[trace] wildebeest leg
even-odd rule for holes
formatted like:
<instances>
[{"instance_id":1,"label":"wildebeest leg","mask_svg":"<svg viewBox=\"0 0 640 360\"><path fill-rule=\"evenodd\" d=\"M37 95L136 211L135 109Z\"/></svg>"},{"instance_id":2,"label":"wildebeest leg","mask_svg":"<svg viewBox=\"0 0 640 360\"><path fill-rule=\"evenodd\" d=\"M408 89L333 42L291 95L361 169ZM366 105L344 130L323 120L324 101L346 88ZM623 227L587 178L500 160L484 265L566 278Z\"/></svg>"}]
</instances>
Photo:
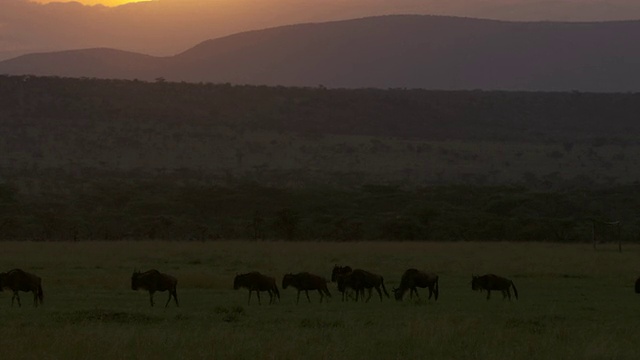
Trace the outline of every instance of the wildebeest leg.
<instances>
[{"instance_id":1,"label":"wildebeest leg","mask_svg":"<svg viewBox=\"0 0 640 360\"><path fill-rule=\"evenodd\" d=\"M150 291L149 291L150 299L150 304L153 308L154 304L153 298L154 292Z\"/></svg>"},{"instance_id":2,"label":"wildebeest leg","mask_svg":"<svg viewBox=\"0 0 640 360\"><path fill-rule=\"evenodd\" d=\"M311 303L310 298L308 292L308 290L305 290L305 293L309 303Z\"/></svg>"},{"instance_id":3,"label":"wildebeest leg","mask_svg":"<svg viewBox=\"0 0 640 360\"><path fill-rule=\"evenodd\" d=\"M379 287L380 286L376 286L375 288L378 293L380 297L380 301L382 301L382 293Z\"/></svg>"},{"instance_id":4,"label":"wildebeest leg","mask_svg":"<svg viewBox=\"0 0 640 360\"><path fill-rule=\"evenodd\" d=\"M490 298L490 296L491 290L487 289L487 300L491 299Z\"/></svg>"},{"instance_id":5,"label":"wildebeest leg","mask_svg":"<svg viewBox=\"0 0 640 360\"><path fill-rule=\"evenodd\" d=\"M261 304L260 291L258 290L256 290L257 295L259 303L260 306Z\"/></svg>"},{"instance_id":6,"label":"wildebeest leg","mask_svg":"<svg viewBox=\"0 0 640 360\"><path fill-rule=\"evenodd\" d=\"M412 290L414 291L416 296L418 299L419 301L420 299L419 294L416 287L415 286Z\"/></svg>"},{"instance_id":7,"label":"wildebeest leg","mask_svg":"<svg viewBox=\"0 0 640 360\"><path fill-rule=\"evenodd\" d=\"M249 290L248 305L250 305L250 302L252 290Z\"/></svg>"},{"instance_id":8,"label":"wildebeest leg","mask_svg":"<svg viewBox=\"0 0 640 360\"><path fill-rule=\"evenodd\" d=\"M34 307L38 307L38 300L37 291L33 291L34 297Z\"/></svg>"},{"instance_id":9,"label":"wildebeest leg","mask_svg":"<svg viewBox=\"0 0 640 360\"><path fill-rule=\"evenodd\" d=\"M274 295L272 291L271 290L267 290L268 294L269 294L270 298L269 304L273 304L275 300L274 299Z\"/></svg>"},{"instance_id":10,"label":"wildebeest leg","mask_svg":"<svg viewBox=\"0 0 640 360\"><path fill-rule=\"evenodd\" d=\"M320 297L320 303L322 303L323 302L324 294L322 289L317 289L318 293L319 291Z\"/></svg>"},{"instance_id":11,"label":"wildebeest leg","mask_svg":"<svg viewBox=\"0 0 640 360\"><path fill-rule=\"evenodd\" d=\"M369 288L368 291L368 296L366 300L366 302L369 302L370 298L371 300L372 294L372 288ZM377 288L376 288L378 291L380 294L380 290ZM382 300L381 294L380 297ZM364 295L363 296L364 298Z\"/></svg>"},{"instance_id":12,"label":"wildebeest leg","mask_svg":"<svg viewBox=\"0 0 640 360\"><path fill-rule=\"evenodd\" d=\"M165 305L165 308L169 306L168 305L172 297L172 293L170 289L168 292L169 292L169 296L167 301Z\"/></svg>"},{"instance_id":13,"label":"wildebeest leg","mask_svg":"<svg viewBox=\"0 0 640 360\"><path fill-rule=\"evenodd\" d=\"M12 299L12 306L13 308L14 300L17 299L18 305L20 307L21 307L21 303L18 291L14 291L14 293Z\"/></svg>"},{"instance_id":14,"label":"wildebeest leg","mask_svg":"<svg viewBox=\"0 0 640 360\"><path fill-rule=\"evenodd\" d=\"M179 307L179 303L177 297L177 291L175 290L174 289L172 293L177 307Z\"/></svg>"},{"instance_id":15,"label":"wildebeest leg","mask_svg":"<svg viewBox=\"0 0 640 360\"><path fill-rule=\"evenodd\" d=\"M323 290L324 294L328 297L331 297L331 294L326 286L325 286Z\"/></svg>"},{"instance_id":16,"label":"wildebeest leg","mask_svg":"<svg viewBox=\"0 0 640 360\"><path fill-rule=\"evenodd\" d=\"M297 298L296 303L297 304L299 303L299 299L301 291L302 290L298 290L297 294Z\"/></svg>"}]
</instances>

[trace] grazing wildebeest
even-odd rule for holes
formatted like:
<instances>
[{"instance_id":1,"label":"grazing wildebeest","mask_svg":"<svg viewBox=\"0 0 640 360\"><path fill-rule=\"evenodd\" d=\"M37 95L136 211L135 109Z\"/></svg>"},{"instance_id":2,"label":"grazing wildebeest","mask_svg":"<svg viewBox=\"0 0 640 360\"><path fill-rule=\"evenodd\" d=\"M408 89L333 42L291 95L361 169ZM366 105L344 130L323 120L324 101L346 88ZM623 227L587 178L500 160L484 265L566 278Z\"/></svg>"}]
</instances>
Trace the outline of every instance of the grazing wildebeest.
<instances>
[{"instance_id":1,"label":"grazing wildebeest","mask_svg":"<svg viewBox=\"0 0 640 360\"><path fill-rule=\"evenodd\" d=\"M14 269L4 273L0 273L0 292L4 288L10 288L13 292L11 304L12 307L16 298L20 307L21 307L21 303L18 291L33 292L34 296L34 306L37 307L38 305L43 303L43 292L41 284L41 278L33 274L24 271L20 269Z\"/></svg>"},{"instance_id":2,"label":"grazing wildebeest","mask_svg":"<svg viewBox=\"0 0 640 360\"><path fill-rule=\"evenodd\" d=\"M349 266L343 266L335 265L332 271L331 281L333 282L337 282L338 280L338 276L341 275L345 275L350 273L354 270Z\"/></svg>"},{"instance_id":3,"label":"grazing wildebeest","mask_svg":"<svg viewBox=\"0 0 640 360\"><path fill-rule=\"evenodd\" d=\"M340 266L336 264L332 270L331 281L337 283L338 287L338 291L342 294L342 301L345 301L348 296L353 297L345 291L348 288L352 288L349 283L349 282L344 276L349 274L352 272L352 268L349 266Z\"/></svg>"},{"instance_id":4,"label":"grazing wildebeest","mask_svg":"<svg viewBox=\"0 0 640 360\"><path fill-rule=\"evenodd\" d=\"M487 274L482 276L472 276L472 290L487 290L487 300L490 299L490 294L491 290L496 290L502 292L504 298L508 297L510 301L511 297L510 289L512 286L516 299L518 299L518 293L516 288L514 284L511 280L492 274Z\"/></svg>"},{"instance_id":5,"label":"grazing wildebeest","mask_svg":"<svg viewBox=\"0 0 640 360\"><path fill-rule=\"evenodd\" d=\"M417 287L425 288L429 288L429 300L433 295L437 301L439 294L438 275L430 273L426 273L413 268L405 271L402 276L399 288L394 288L393 290L396 300L401 301L407 289L410 289L410 297L412 298L414 292L419 299Z\"/></svg>"},{"instance_id":6,"label":"grazing wildebeest","mask_svg":"<svg viewBox=\"0 0 640 360\"><path fill-rule=\"evenodd\" d=\"M387 297L390 297L385 287L382 276L360 269L355 269L349 274L338 276L338 287L340 291L345 291L347 287L354 289L356 293L356 302L361 294L364 299L364 289L368 289L369 295L365 301L368 302L372 295L372 289L375 288L379 295L382 302L382 293L380 289L381 287Z\"/></svg>"},{"instance_id":7,"label":"grazing wildebeest","mask_svg":"<svg viewBox=\"0 0 640 360\"><path fill-rule=\"evenodd\" d=\"M276 283L275 278L260 274L259 272L251 272L244 274L236 275L234 279L234 289L236 290L243 287L249 290L248 304L250 304L251 295L252 291L256 291L258 298L259 304L261 304L260 295L260 291L267 291L270 297L270 304L274 303L276 296L279 301L280 295Z\"/></svg>"},{"instance_id":8,"label":"grazing wildebeest","mask_svg":"<svg viewBox=\"0 0 640 360\"><path fill-rule=\"evenodd\" d=\"M635 285L635 293L640 293L640 277L636 280Z\"/></svg>"},{"instance_id":9,"label":"grazing wildebeest","mask_svg":"<svg viewBox=\"0 0 640 360\"><path fill-rule=\"evenodd\" d=\"M282 283L282 288L285 289L290 285L294 287L298 290L296 303L299 303L299 299L301 291L305 291L308 301L311 302L309 297L308 290L317 290L320 295L320 302L322 302L325 295L331 298L331 295L327 287L327 283L326 279L320 276L308 273L309 272L302 272L297 274L288 274L284 275Z\"/></svg>"},{"instance_id":10,"label":"grazing wildebeest","mask_svg":"<svg viewBox=\"0 0 640 360\"><path fill-rule=\"evenodd\" d=\"M144 289L148 291L150 296L150 302L151 306L154 306L153 296L156 291L169 291L169 297L165 305L167 307L172 297L173 297L177 306L179 306L178 302L176 289L177 283L177 279L170 275L162 273L155 269L151 269L143 273L139 271L134 271L131 278L131 286L132 290Z\"/></svg>"}]
</instances>

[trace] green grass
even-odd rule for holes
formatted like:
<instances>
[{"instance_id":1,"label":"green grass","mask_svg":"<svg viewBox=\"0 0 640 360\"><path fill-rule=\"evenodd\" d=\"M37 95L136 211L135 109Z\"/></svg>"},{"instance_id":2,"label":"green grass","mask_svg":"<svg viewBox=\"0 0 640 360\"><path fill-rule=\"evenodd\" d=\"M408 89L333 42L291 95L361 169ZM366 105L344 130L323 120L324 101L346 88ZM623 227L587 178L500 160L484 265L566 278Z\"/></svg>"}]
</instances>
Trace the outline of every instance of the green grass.
<instances>
[{"instance_id":1,"label":"green grass","mask_svg":"<svg viewBox=\"0 0 640 360\"><path fill-rule=\"evenodd\" d=\"M21 293L23 308L10 308L10 292L0 293L0 346L2 358L73 359L223 358L246 359L424 359L635 359L640 351L640 295L633 294L633 284L639 273L637 263L640 246L626 246L622 254L613 246L594 251L588 244L506 243L405 243L373 242L345 243L229 242L101 242L61 243L3 242L1 269L19 267L42 276L45 295L44 307L33 309L30 294ZM426 301L427 291L420 289L422 301L397 301L373 297L369 303L342 303L333 284L329 287L335 297L328 303L319 304L317 293L310 294L313 303L308 304L304 296L296 306L294 289L281 290L281 303L269 306L266 292L259 307L254 295L251 305L247 305L247 290L232 290L234 274L255 270L281 278L284 273L304 270L327 276L336 262L383 274L388 291L398 284L402 272L410 266L439 273L441 297L438 301ZM177 276L181 308L163 308L168 293L156 293L156 308L149 308L147 293L129 290L131 270L153 268ZM470 275L491 272L511 278L519 288L520 300L506 301L496 292L488 302L484 294L470 290Z\"/></svg>"}]
</instances>

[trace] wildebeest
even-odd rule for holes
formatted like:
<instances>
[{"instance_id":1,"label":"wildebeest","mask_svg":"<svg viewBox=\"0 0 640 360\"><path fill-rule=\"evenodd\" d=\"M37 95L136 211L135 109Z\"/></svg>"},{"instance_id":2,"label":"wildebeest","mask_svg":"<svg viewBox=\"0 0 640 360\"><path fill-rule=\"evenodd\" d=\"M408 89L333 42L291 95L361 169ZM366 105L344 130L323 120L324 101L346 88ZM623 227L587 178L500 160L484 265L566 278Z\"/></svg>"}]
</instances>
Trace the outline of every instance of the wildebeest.
<instances>
[{"instance_id":1,"label":"wildebeest","mask_svg":"<svg viewBox=\"0 0 640 360\"><path fill-rule=\"evenodd\" d=\"M437 301L439 294L438 275L430 273L426 273L412 268L405 271L402 276L399 288L394 288L393 290L396 300L401 301L407 289L410 289L410 297L412 297L414 292L419 299L417 287L425 288L429 288L429 300L433 295Z\"/></svg>"},{"instance_id":2,"label":"wildebeest","mask_svg":"<svg viewBox=\"0 0 640 360\"><path fill-rule=\"evenodd\" d=\"M333 282L337 282L339 276L341 275L345 275L350 273L354 270L349 266L343 266L335 265L332 271L331 281Z\"/></svg>"},{"instance_id":3,"label":"wildebeest","mask_svg":"<svg viewBox=\"0 0 640 360\"><path fill-rule=\"evenodd\" d=\"M309 297L308 290L317 290L320 295L320 302L322 302L325 295L331 298L331 295L327 287L327 283L326 279L320 276L308 273L309 272L303 272L296 274L287 274L283 276L282 287L284 289L291 285L297 289L297 299L296 303L299 303L299 299L301 291L305 291L308 301L311 302Z\"/></svg>"},{"instance_id":4,"label":"wildebeest","mask_svg":"<svg viewBox=\"0 0 640 360\"><path fill-rule=\"evenodd\" d=\"M20 307L21 307L21 303L18 291L29 292L33 292L34 296L34 306L37 307L38 305L43 303L43 292L41 284L41 278L33 274L24 271L20 269L14 269L4 273L0 273L0 291L5 288L11 289L13 293L11 304L12 307L16 298Z\"/></svg>"},{"instance_id":5,"label":"wildebeest","mask_svg":"<svg viewBox=\"0 0 640 360\"><path fill-rule=\"evenodd\" d=\"M482 276L472 276L472 290L487 290L487 300L490 299L491 290L501 291L503 295L503 299L507 297L511 299L510 289L512 286L516 299L518 299L518 293L516 288L514 284L511 280L492 274L487 274Z\"/></svg>"},{"instance_id":6,"label":"wildebeest","mask_svg":"<svg viewBox=\"0 0 640 360\"><path fill-rule=\"evenodd\" d=\"M385 287L382 276L360 269L355 269L350 273L338 276L338 288L342 293L348 288L354 289L356 293L356 302L361 294L364 299L364 289L369 290L369 297L364 301L368 302L372 295L372 289L375 288L379 295L382 302L382 293L380 289L381 287L387 297L390 297Z\"/></svg>"},{"instance_id":7,"label":"wildebeest","mask_svg":"<svg viewBox=\"0 0 640 360\"><path fill-rule=\"evenodd\" d=\"M270 304L274 303L275 298L280 299L280 295L276 283L275 278L264 275L258 272L251 272L244 274L236 275L234 279L234 289L236 290L243 287L249 290L248 304L250 304L251 295L252 291L256 291L258 298L259 304L261 304L260 295L260 291L267 291L270 297Z\"/></svg>"},{"instance_id":8,"label":"wildebeest","mask_svg":"<svg viewBox=\"0 0 640 360\"><path fill-rule=\"evenodd\" d=\"M132 290L144 289L148 291L150 296L150 302L151 306L154 306L153 296L156 291L169 291L169 297L165 305L167 307L172 297L173 297L177 306L179 306L176 289L177 283L177 279L170 275L162 273L155 269L151 269L143 273L139 271L134 271L131 278L131 286Z\"/></svg>"},{"instance_id":9,"label":"wildebeest","mask_svg":"<svg viewBox=\"0 0 640 360\"><path fill-rule=\"evenodd\" d=\"M640 293L640 277L636 280L635 285L635 293Z\"/></svg>"},{"instance_id":10,"label":"wildebeest","mask_svg":"<svg viewBox=\"0 0 640 360\"><path fill-rule=\"evenodd\" d=\"M331 281L337 283L338 287L338 291L342 294L342 301L345 301L349 295L346 290L348 288L352 288L349 283L349 282L344 276L349 274L352 272L352 268L349 266L340 266L336 264L332 270Z\"/></svg>"}]
</instances>

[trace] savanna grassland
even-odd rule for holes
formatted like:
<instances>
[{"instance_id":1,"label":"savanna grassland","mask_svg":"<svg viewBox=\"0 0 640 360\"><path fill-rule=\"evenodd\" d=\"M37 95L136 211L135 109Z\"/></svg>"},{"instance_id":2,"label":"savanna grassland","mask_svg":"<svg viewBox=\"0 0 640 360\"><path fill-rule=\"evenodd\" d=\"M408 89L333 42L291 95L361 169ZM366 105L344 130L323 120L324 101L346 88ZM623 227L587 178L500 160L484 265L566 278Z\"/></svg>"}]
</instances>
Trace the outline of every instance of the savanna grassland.
<instances>
[{"instance_id":1,"label":"savanna grassland","mask_svg":"<svg viewBox=\"0 0 640 360\"><path fill-rule=\"evenodd\" d=\"M119 242L3 242L2 247L2 270L20 267L43 277L44 306L33 309L30 294L22 293L23 308L10 308L10 293L0 293L0 346L3 358L73 359L156 358L321 359L421 358L441 359L634 359L640 351L637 339L640 332L639 296L633 292L640 246L628 244L620 254L615 246L605 246L595 251L587 244L518 243L498 242L357 242L351 243L301 242L204 242L125 241ZM247 290L232 290L234 274L255 270L281 278L287 272L309 271L329 277L334 263L354 266L383 274L388 291L398 284L402 272L411 266L440 274L440 300L426 301L426 290L420 290L422 301L372 298L369 303L341 302L334 284L329 284L333 297L328 303L318 304L318 293L311 293L312 304L303 299L296 306L294 289L281 290L281 302L270 306L265 292L260 306L254 296L247 306ZM156 307L150 309L146 292L130 290L130 277L133 269L155 268L177 276L180 307L163 307L168 293L156 293ZM513 279L521 299L507 301L494 292L490 301L485 300L486 293L472 292L470 285L471 275L492 272Z\"/></svg>"},{"instance_id":2,"label":"savanna grassland","mask_svg":"<svg viewBox=\"0 0 640 360\"><path fill-rule=\"evenodd\" d=\"M638 123L640 94L542 93L487 91L450 91L301 88L133 81L0 76L0 271L18 267L42 276L46 304L34 310L29 294L22 294L23 308L10 308L10 293L0 293L0 349L2 358L68 359L161 358L334 359L409 358L418 359L635 359L640 351L639 296L632 292L640 253ZM321 305L312 293L312 303L295 304L295 290L283 290L279 304L247 303L247 290L232 290L234 275L255 270L281 278L287 272L307 271L329 277L333 264L345 264L383 274L389 292L409 266L440 274L440 300L409 300L373 299L368 303L341 302L332 283L333 300ZM156 294L156 308L150 308L147 293L131 291L131 271L153 268L177 276L180 307L163 308L167 293ZM510 278L517 286L521 299L510 301L471 291L471 275L491 272ZM623 252L614 245L591 248L593 224L620 220L619 235L603 229L602 240L622 239Z\"/></svg>"}]
</instances>

